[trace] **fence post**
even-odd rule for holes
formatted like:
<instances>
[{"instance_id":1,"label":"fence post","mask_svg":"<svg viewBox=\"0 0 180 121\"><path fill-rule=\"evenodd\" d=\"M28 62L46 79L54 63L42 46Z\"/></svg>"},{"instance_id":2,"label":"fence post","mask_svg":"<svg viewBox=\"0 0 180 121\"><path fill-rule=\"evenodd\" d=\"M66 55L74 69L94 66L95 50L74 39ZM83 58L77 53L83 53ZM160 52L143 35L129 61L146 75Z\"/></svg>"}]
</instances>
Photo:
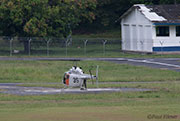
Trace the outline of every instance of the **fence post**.
<instances>
[{"instance_id":1,"label":"fence post","mask_svg":"<svg viewBox=\"0 0 180 121\"><path fill-rule=\"evenodd\" d=\"M68 38L65 43L66 45L66 57L67 55L67 50L68 42Z\"/></svg>"},{"instance_id":2,"label":"fence post","mask_svg":"<svg viewBox=\"0 0 180 121\"><path fill-rule=\"evenodd\" d=\"M12 46L13 38L11 38L10 41L10 56L12 56Z\"/></svg>"},{"instance_id":3,"label":"fence post","mask_svg":"<svg viewBox=\"0 0 180 121\"><path fill-rule=\"evenodd\" d=\"M161 47L161 56L163 53L163 47L164 41L160 41Z\"/></svg>"},{"instance_id":4,"label":"fence post","mask_svg":"<svg viewBox=\"0 0 180 121\"><path fill-rule=\"evenodd\" d=\"M84 40L84 53L86 56L86 48L88 40Z\"/></svg>"},{"instance_id":5,"label":"fence post","mask_svg":"<svg viewBox=\"0 0 180 121\"><path fill-rule=\"evenodd\" d=\"M30 38L28 42L29 42L28 47L29 45L28 49L29 47L29 57L31 55L31 51L30 53L31 49L31 44L30 46L32 39Z\"/></svg>"},{"instance_id":6,"label":"fence post","mask_svg":"<svg viewBox=\"0 0 180 121\"><path fill-rule=\"evenodd\" d=\"M120 50L121 50L124 55L125 53L124 54L125 47L125 43L122 39L121 41Z\"/></svg>"},{"instance_id":7,"label":"fence post","mask_svg":"<svg viewBox=\"0 0 180 121\"><path fill-rule=\"evenodd\" d=\"M107 40L102 40L103 44L103 53L105 56L105 46L107 42Z\"/></svg>"},{"instance_id":8,"label":"fence post","mask_svg":"<svg viewBox=\"0 0 180 121\"><path fill-rule=\"evenodd\" d=\"M48 39L47 42L47 56L49 56L49 42L52 40Z\"/></svg>"}]
</instances>

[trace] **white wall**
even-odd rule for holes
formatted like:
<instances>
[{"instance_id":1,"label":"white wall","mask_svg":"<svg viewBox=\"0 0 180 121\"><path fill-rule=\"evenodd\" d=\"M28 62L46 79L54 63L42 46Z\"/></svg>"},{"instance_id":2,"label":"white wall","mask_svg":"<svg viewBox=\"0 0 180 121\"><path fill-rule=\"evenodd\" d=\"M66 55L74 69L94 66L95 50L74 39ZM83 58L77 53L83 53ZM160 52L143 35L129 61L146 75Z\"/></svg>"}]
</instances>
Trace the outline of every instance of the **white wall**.
<instances>
[{"instance_id":1,"label":"white wall","mask_svg":"<svg viewBox=\"0 0 180 121\"><path fill-rule=\"evenodd\" d=\"M145 17L141 12L136 9L134 9L126 16L121 20L122 36L122 48L123 50L138 51L152 52L153 41L152 40L152 22L151 22L146 18Z\"/></svg>"},{"instance_id":2,"label":"white wall","mask_svg":"<svg viewBox=\"0 0 180 121\"><path fill-rule=\"evenodd\" d=\"M170 36L166 37L157 37L156 34L156 26L153 26L153 46L156 47L167 47L180 46L180 35L178 38L176 35L176 26L172 25L170 27Z\"/></svg>"}]
</instances>

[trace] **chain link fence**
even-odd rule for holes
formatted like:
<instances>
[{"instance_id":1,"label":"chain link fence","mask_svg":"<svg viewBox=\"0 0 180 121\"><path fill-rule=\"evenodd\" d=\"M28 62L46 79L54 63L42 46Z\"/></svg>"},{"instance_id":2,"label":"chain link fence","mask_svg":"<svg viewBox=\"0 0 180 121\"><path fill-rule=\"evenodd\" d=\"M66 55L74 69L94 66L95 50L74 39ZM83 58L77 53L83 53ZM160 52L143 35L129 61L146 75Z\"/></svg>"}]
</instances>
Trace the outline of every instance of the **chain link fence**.
<instances>
[{"instance_id":1,"label":"chain link fence","mask_svg":"<svg viewBox=\"0 0 180 121\"><path fill-rule=\"evenodd\" d=\"M119 38L70 38L66 39L62 38L56 38L50 37L52 38L31 37L0 37L0 56L60 56L64 57L66 56L70 57L81 56L89 57L94 56L112 56L116 55L118 56L120 54L121 50L128 50L144 52L148 52L153 49L154 52L159 52L161 53L173 51L180 51L180 41L171 41L164 39L157 40L153 43L152 40L141 41L133 40L132 42L127 40L122 42ZM168 47L172 47L173 48L168 48Z\"/></svg>"},{"instance_id":2,"label":"chain link fence","mask_svg":"<svg viewBox=\"0 0 180 121\"><path fill-rule=\"evenodd\" d=\"M69 39L55 38L51 37L51 38L31 37L0 37L0 56L98 56L111 55L117 53L119 53L121 49L121 42L119 38L67 38Z\"/></svg>"}]
</instances>

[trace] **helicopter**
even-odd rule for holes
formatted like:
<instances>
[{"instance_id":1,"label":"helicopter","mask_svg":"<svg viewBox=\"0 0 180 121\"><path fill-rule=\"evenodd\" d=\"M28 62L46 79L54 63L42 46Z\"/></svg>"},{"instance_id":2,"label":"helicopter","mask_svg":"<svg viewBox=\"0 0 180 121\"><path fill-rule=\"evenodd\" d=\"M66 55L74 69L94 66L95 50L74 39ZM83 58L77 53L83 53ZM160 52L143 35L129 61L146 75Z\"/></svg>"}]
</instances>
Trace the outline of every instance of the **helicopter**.
<instances>
[{"instance_id":1,"label":"helicopter","mask_svg":"<svg viewBox=\"0 0 180 121\"><path fill-rule=\"evenodd\" d=\"M82 90L87 90L87 85L86 81L89 79L94 80L96 80L96 84L98 88L98 70L99 66L96 67L96 75L92 75L91 70L90 68L89 73L91 74L85 74L82 69L81 67L73 66L73 67L68 70L70 71L65 72L63 78L62 83L64 84L65 88L70 87L68 88L79 87L81 91ZM93 84L93 81L92 82Z\"/></svg>"}]
</instances>

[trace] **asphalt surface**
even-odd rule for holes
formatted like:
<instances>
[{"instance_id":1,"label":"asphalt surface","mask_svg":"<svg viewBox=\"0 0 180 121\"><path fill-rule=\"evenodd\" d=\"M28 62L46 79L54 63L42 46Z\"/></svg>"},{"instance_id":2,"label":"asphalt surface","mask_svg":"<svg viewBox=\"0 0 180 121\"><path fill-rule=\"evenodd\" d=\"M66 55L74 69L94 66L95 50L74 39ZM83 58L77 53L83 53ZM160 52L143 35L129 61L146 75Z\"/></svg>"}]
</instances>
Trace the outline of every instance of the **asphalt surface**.
<instances>
[{"instance_id":1,"label":"asphalt surface","mask_svg":"<svg viewBox=\"0 0 180 121\"><path fill-rule=\"evenodd\" d=\"M80 90L79 88L63 89L52 88L40 87L28 87L16 86L20 83L0 83L0 93L3 93L17 95L39 95L56 94L76 94L85 93L83 94L90 93L96 93L113 92L135 92L148 91L152 91L151 89L147 89L133 88L90 88L86 90Z\"/></svg>"},{"instance_id":2,"label":"asphalt surface","mask_svg":"<svg viewBox=\"0 0 180 121\"><path fill-rule=\"evenodd\" d=\"M40 61L46 60L51 61L76 61L91 60L104 61L108 61L117 63L122 64L128 64L138 66L145 66L153 68L157 68L167 70L173 70L179 72L180 72L180 58L143 58L137 59L139 58L54 58L38 57L24 58L8 57L0 57L0 60L23 60Z\"/></svg>"},{"instance_id":3,"label":"asphalt surface","mask_svg":"<svg viewBox=\"0 0 180 121\"><path fill-rule=\"evenodd\" d=\"M123 63L124 64L128 64L138 66L144 66L148 67L161 69L164 70L173 70L179 72L180 72L180 59L178 58L158 58L154 59L127 59L123 61L121 61L115 60L110 62L113 62L121 64Z\"/></svg>"}]
</instances>

